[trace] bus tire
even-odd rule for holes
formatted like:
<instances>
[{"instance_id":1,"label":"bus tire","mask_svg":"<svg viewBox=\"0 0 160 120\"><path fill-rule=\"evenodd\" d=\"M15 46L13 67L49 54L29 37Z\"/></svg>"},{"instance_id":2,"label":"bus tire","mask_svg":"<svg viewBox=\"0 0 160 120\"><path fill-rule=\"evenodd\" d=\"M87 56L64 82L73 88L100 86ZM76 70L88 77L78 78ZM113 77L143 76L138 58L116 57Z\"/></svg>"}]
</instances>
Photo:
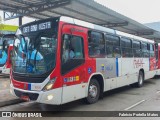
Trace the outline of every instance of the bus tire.
<instances>
[{"instance_id":1,"label":"bus tire","mask_svg":"<svg viewBox=\"0 0 160 120\"><path fill-rule=\"evenodd\" d=\"M144 76L142 71L139 71L138 80L137 84L136 82L136 87L140 88L141 87L143 86L144 82Z\"/></svg>"},{"instance_id":2,"label":"bus tire","mask_svg":"<svg viewBox=\"0 0 160 120\"><path fill-rule=\"evenodd\" d=\"M88 104L92 104L97 102L100 96L100 86L97 80L95 79L91 79L90 83L89 84L88 91L88 95L85 99L85 100Z\"/></svg>"}]
</instances>

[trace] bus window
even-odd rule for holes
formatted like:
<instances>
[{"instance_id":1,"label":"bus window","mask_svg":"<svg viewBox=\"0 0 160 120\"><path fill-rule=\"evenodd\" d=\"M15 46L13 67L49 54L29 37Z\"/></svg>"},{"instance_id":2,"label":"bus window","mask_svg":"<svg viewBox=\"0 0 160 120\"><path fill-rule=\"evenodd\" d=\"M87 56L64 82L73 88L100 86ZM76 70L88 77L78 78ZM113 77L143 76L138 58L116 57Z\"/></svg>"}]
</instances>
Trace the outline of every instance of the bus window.
<instances>
[{"instance_id":1,"label":"bus window","mask_svg":"<svg viewBox=\"0 0 160 120\"><path fill-rule=\"evenodd\" d=\"M155 43L155 53L156 61L158 61L158 52L159 54L158 49L158 43Z\"/></svg>"},{"instance_id":2,"label":"bus window","mask_svg":"<svg viewBox=\"0 0 160 120\"><path fill-rule=\"evenodd\" d=\"M83 42L83 38L78 36L73 36L65 34L63 37L62 55L62 74L64 74L75 68L83 63L84 63L84 52L83 47L84 49L83 45L84 47Z\"/></svg>"},{"instance_id":3,"label":"bus window","mask_svg":"<svg viewBox=\"0 0 160 120\"><path fill-rule=\"evenodd\" d=\"M130 39L125 38L121 38L121 45L122 53L122 57L133 57L132 50L132 43Z\"/></svg>"},{"instance_id":4,"label":"bus window","mask_svg":"<svg viewBox=\"0 0 160 120\"><path fill-rule=\"evenodd\" d=\"M155 54L154 49L154 45L152 44L150 44L150 57L154 57L155 56L154 52Z\"/></svg>"},{"instance_id":5,"label":"bus window","mask_svg":"<svg viewBox=\"0 0 160 120\"><path fill-rule=\"evenodd\" d=\"M106 34L105 36L106 44L106 49L107 57L117 57L115 58L120 57L121 57L120 42L120 41L119 37L111 35Z\"/></svg>"},{"instance_id":6,"label":"bus window","mask_svg":"<svg viewBox=\"0 0 160 120\"><path fill-rule=\"evenodd\" d=\"M142 41L141 46L143 57L149 57L149 50L148 52L149 49L148 44L144 42L143 43Z\"/></svg>"},{"instance_id":7,"label":"bus window","mask_svg":"<svg viewBox=\"0 0 160 120\"><path fill-rule=\"evenodd\" d=\"M133 46L133 53L134 57L141 57L142 53L141 55L141 45L140 41L134 41L132 42Z\"/></svg>"},{"instance_id":8,"label":"bus window","mask_svg":"<svg viewBox=\"0 0 160 120\"><path fill-rule=\"evenodd\" d=\"M89 51L89 56L92 57L105 57L105 43L103 38L103 34L98 32L89 32L89 47L88 45Z\"/></svg>"}]
</instances>

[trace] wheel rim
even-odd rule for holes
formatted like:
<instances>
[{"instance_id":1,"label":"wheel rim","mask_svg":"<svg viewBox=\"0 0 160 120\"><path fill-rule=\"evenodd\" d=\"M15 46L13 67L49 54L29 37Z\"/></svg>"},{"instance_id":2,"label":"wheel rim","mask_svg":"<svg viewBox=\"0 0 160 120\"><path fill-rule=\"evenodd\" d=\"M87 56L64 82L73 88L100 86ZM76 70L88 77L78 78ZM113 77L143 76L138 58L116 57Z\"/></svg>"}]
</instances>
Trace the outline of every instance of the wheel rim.
<instances>
[{"instance_id":1,"label":"wheel rim","mask_svg":"<svg viewBox=\"0 0 160 120\"><path fill-rule=\"evenodd\" d=\"M139 77L139 84L142 85L143 83L143 78L141 74Z\"/></svg>"},{"instance_id":2,"label":"wheel rim","mask_svg":"<svg viewBox=\"0 0 160 120\"><path fill-rule=\"evenodd\" d=\"M89 90L89 96L92 98L96 98L98 90L97 91L97 86L93 85L90 85Z\"/></svg>"}]
</instances>

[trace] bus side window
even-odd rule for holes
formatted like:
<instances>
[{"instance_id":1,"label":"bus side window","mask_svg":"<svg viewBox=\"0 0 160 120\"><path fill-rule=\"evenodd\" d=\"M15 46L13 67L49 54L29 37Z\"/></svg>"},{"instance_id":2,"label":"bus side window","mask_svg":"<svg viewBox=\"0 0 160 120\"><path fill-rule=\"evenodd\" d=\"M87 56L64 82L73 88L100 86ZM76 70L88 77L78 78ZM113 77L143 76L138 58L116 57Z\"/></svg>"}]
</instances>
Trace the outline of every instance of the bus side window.
<instances>
[{"instance_id":1,"label":"bus side window","mask_svg":"<svg viewBox=\"0 0 160 120\"><path fill-rule=\"evenodd\" d=\"M121 45L122 53L122 57L133 57L132 50L132 43L130 39L126 38L123 38L122 36L121 41Z\"/></svg>"},{"instance_id":2,"label":"bus side window","mask_svg":"<svg viewBox=\"0 0 160 120\"><path fill-rule=\"evenodd\" d=\"M142 56L141 51L141 46L140 48L141 44L140 41L137 41L133 40L133 53L134 57L141 57Z\"/></svg>"},{"instance_id":3,"label":"bus side window","mask_svg":"<svg viewBox=\"0 0 160 120\"><path fill-rule=\"evenodd\" d=\"M90 31L89 34L89 45L88 43L89 55L91 57L104 57L105 55L105 42L103 38L103 34L98 32L92 31Z\"/></svg>"},{"instance_id":4,"label":"bus side window","mask_svg":"<svg viewBox=\"0 0 160 120\"><path fill-rule=\"evenodd\" d=\"M119 37L111 35L106 34L105 36L106 46L106 51L107 57L112 58L112 57L115 58L121 57L120 42L120 41Z\"/></svg>"},{"instance_id":5,"label":"bus side window","mask_svg":"<svg viewBox=\"0 0 160 120\"><path fill-rule=\"evenodd\" d=\"M149 47L147 43L146 42L142 42L141 45L142 53L144 58L149 57Z\"/></svg>"},{"instance_id":6,"label":"bus side window","mask_svg":"<svg viewBox=\"0 0 160 120\"><path fill-rule=\"evenodd\" d=\"M153 44L149 44L150 46L150 57L154 57L155 55L154 49L154 45Z\"/></svg>"}]
</instances>

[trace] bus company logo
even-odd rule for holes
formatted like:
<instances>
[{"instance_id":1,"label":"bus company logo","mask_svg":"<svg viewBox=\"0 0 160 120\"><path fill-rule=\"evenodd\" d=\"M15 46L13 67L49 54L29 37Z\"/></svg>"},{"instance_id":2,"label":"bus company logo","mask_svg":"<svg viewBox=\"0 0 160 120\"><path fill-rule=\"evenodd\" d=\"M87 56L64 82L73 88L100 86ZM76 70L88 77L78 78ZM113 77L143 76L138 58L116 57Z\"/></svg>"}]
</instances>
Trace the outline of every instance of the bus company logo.
<instances>
[{"instance_id":1,"label":"bus company logo","mask_svg":"<svg viewBox=\"0 0 160 120\"><path fill-rule=\"evenodd\" d=\"M101 64L101 72L104 73L106 71L112 71L113 69L113 65L106 65L106 66L103 64Z\"/></svg>"},{"instance_id":2,"label":"bus company logo","mask_svg":"<svg viewBox=\"0 0 160 120\"><path fill-rule=\"evenodd\" d=\"M11 112L2 112L2 117L12 117L11 114Z\"/></svg>"},{"instance_id":3,"label":"bus company logo","mask_svg":"<svg viewBox=\"0 0 160 120\"><path fill-rule=\"evenodd\" d=\"M104 72L105 70L105 65L103 64L101 64L101 71Z\"/></svg>"},{"instance_id":4,"label":"bus company logo","mask_svg":"<svg viewBox=\"0 0 160 120\"><path fill-rule=\"evenodd\" d=\"M112 71L113 69L113 65L110 65L106 66L106 71Z\"/></svg>"},{"instance_id":5,"label":"bus company logo","mask_svg":"<svg viewBox=\"0 0 160 120\"><path fill-rule=\"evenodd\" d=\"M91 74L92 73L92 69L90 68L88 68L88 73Z\"/></svg>"},{"instance_id":6,"label":"bus company logo","mask_svg":"<svg viewBox=\"0 0 160 120\"><path fill-rule=\"evenodd\" d=\"M134 59L133 64L135 69L136 68L143 67L144 64L143 59Z\"/></svg>"}]
</instances>

